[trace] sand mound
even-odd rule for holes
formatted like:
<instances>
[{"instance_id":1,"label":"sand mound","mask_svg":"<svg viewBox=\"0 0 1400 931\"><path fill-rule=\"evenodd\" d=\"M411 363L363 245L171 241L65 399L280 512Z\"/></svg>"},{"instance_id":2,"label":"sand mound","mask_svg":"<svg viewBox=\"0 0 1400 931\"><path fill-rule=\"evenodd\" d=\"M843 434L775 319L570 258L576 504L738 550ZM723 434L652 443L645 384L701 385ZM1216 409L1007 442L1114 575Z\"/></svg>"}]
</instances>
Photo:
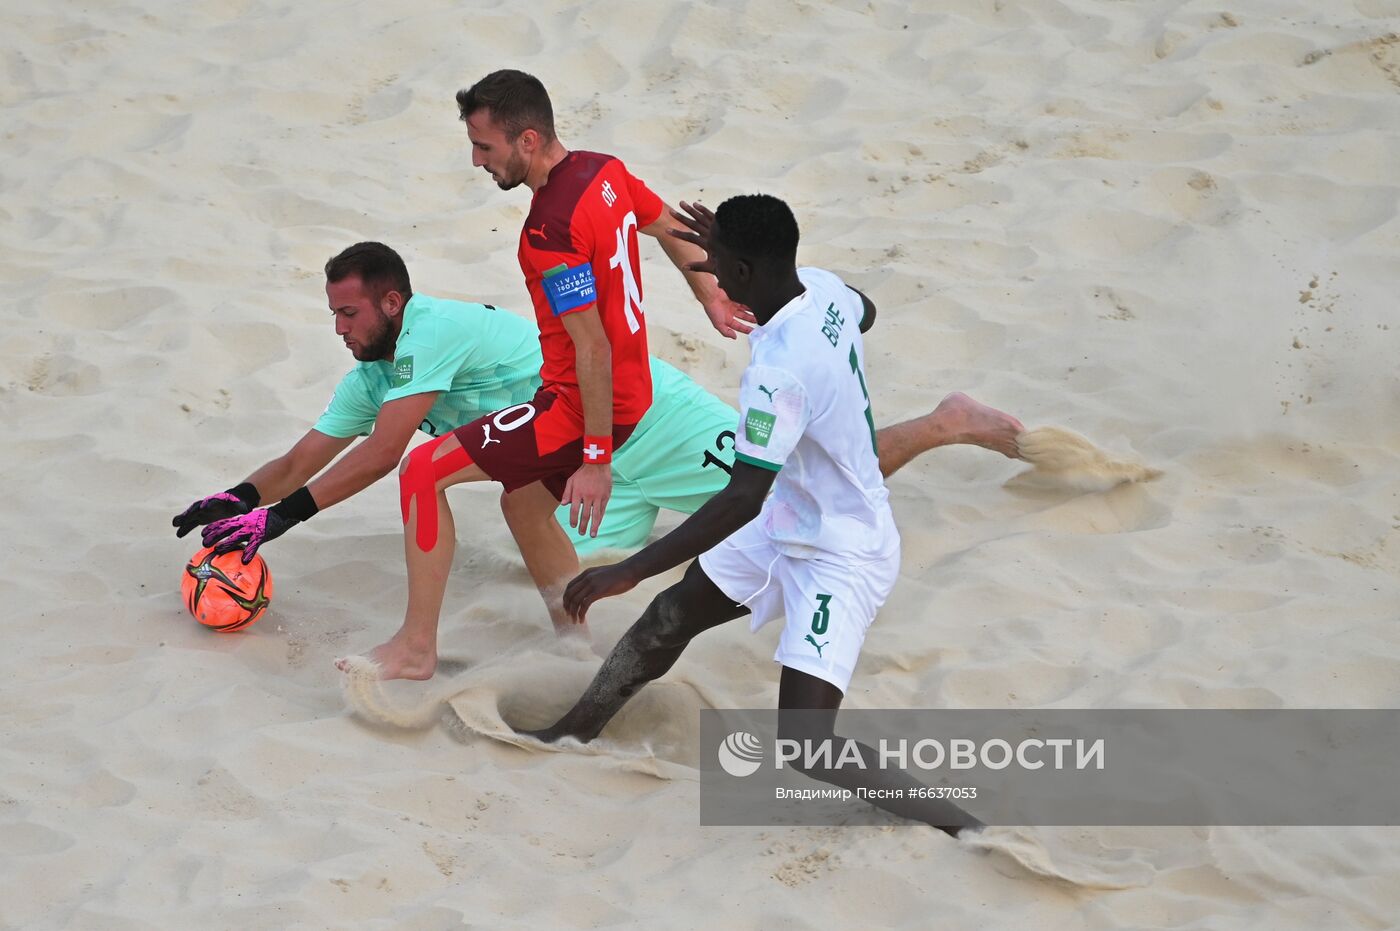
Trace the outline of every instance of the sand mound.
<instances>
[{"instance_id":1,"label":"sand mound","mask_svg":"<svg viewBox=\"0 0 1400 931\"><path fill-rule=\"evenodd\" d=\"M1139 851L1105 848L1088 832L1059 828L1011 828L989 827L980 831L962 834L958 839L972 849L1006 858L1021 868L1036 876L1086 889L1109 890L1127 889L1149 885L1153 881L1154 869Z\"/></svg>"},{"instance_id":2,"label":"sand mound","mask_svg":"<svg viewBox=\"0 0 1400 931\"><path fill-rule=\"evenodd\" d=\"M1034 466L1031 475L1044 486L1056 486L1083 492L1105 491L1120 484L1151 481L1163 475L1162 471L1132 460L1114 458L1081 435L1060 427L1046 426L1025 431L1016 438L1020 457Z\"/></svg>"}]
</instances>

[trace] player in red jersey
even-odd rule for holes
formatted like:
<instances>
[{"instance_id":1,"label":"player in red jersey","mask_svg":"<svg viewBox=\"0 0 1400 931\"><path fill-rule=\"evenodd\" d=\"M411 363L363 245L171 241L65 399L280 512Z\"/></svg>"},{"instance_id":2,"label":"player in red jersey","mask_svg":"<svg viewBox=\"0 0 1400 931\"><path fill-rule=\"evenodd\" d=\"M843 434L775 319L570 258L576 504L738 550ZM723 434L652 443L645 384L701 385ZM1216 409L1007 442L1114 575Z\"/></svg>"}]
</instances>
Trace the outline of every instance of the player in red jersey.
<instances>
[{"instance_id":1,"label":"player in red jersey","mask_svg":"<svg viewBox=\"0 0 1400 931\"><path fill-rule=\"evenodd\" d=\"M369 654L383 678L427 679L436 671L437 626L455 544L455 528L443 489L463 482L494 480L505 486L502 505L529 572L545 598L557 630L570 630L573 622L562 609L561 592L578 567L576 554L553 514L560 500L571 505L571 526L595 536L611 493L611 450L624 443L651 404L651 386L638 250L638 232L654 237L688 282L716 328L729 339L752 328L753 314L729 301L712 276L687 269L705 259L699 248L667 235L671 209L612 156L566 149L555 134L549 94L537 79L520 71L496 71L456 95L462 120L467 124L475 166L484 168L504 191L525 183L535 194L520 238L519 259L536 313L542 349L541 389L532 401L495 412L411 451L399 471L410 598L401 630Z\"/></svg>"}]
</instances>

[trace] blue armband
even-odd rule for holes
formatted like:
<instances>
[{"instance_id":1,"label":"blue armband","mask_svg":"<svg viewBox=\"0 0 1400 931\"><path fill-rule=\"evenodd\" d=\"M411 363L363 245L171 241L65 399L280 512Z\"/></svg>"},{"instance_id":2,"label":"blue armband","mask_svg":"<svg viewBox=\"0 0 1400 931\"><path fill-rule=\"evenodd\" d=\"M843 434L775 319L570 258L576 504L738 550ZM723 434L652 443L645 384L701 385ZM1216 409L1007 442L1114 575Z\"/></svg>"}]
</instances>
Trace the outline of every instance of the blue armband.
<instances>
[{"instance_id":1,"label":"blue armband","mask_svg":"<svg viewBox=\"0 0 1400 931\"><path fill-rule=\"evenodd\" d=\"M591 264L586 262L578 266L570 268L562 264L545 272L542 279L542 287L554 315L559 316L569 311L595 303L597 299L595 282Z\"/></svg>"}]
</instances>

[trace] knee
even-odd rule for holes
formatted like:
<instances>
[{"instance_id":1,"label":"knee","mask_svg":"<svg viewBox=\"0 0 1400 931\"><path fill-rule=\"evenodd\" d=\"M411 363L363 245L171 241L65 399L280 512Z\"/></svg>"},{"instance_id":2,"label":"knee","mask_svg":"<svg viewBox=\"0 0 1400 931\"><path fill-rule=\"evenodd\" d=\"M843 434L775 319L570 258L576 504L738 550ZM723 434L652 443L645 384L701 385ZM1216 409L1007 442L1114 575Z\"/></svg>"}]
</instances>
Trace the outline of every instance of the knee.
<instances>
[{"instance_id":1,"label":"knee","mask_svg":"<svg viewBox=\"0 0 1400 931\"><path fill-rule=\"evenodd\" d=\"M500 507L505 521L514 533L528 532L533 538L541 531L557 525L555 518L556 503L546 494L543 498L523 489L508 493L503 492L500 497Z\"/></svg>"},{"instance_id":2,"label":"knee","mask_svg":"<svg viewBox=\"0 0 1400 931\"><path fill-rule=\"evenodd\" d=\"M406 526L410 519L411 504L415 498L419 499L418 512L421 521L424 517L425 511L422 493L431 490L431 482L425 490L422 479L427 463L423 459L424 446L418 446L401 459L399 470L399 487L402 518ZM424 531L425 537L433 535ZM424 549L430 548L431 544L427 547L420 547Z\"/></svg>"},{"instance_id":3,"label":"knee","mask_svg":"<svg viewBox=\"0 0 1400 931\"><path fill-rule=\"evenodd\" d=\"M508 523L521 520L528 512L528 508L524 507L520 497L509 492L502 491L500 498L500 507L503 515Z\"/></svg>"},{"instance_id":4,"label":"knee","mask_svg":"<svg viewBox=\"0 0 1400 931\"><path fill-rule=\"evenodd\" d=\"M642 634L640 647L645 650L669 650L686 645L693 635L690 631L684 601L673 591L674 587L658 594L649 605L638 625Z\"/></svg>"},{"instance_id":5,"label":"knee","mask_svg":"<svg viewBox=\"0 0 1400 931\"><path fill-rule=\"evenodd\" d=\"M777 739L794 742L799 746L818 745L824 742L837 739L829 721L822 712L812 710L780 709L778 716Z\"/></svg>"},{"instance_id":6,"label":"knee","mask_svg":"<svg viewBox=\"0 0 1400 931\"><path fill-rule=\"evenodd\" d=\"M780 710L778 718L777 740L797 750L796 756L785 764L803 774L820 781L831 781L830 763L839 757L845 742L843 738L837 737L829 726L824 726L815 711L800 711L795 714Z\"/></svg>"},{"instance_id":7,"label":"knee","mask_svg":"<svg viewBox=\"0 0 1400 931\"><path fill-rule=\"evenodd\" d=\"M425 469L430 469L431 455L429 448L430 444L423 444L411 450L401 459L398 470L400 485L410 482Z\"/></svg>"}]
</instances>

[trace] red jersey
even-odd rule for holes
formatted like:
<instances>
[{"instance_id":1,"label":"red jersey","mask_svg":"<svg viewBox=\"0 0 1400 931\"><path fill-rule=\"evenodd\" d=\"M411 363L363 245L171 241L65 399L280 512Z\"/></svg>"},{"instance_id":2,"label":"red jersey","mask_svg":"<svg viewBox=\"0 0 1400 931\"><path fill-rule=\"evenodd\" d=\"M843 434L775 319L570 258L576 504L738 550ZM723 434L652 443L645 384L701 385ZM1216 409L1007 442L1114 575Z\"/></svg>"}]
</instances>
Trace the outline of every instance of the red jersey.
<instances>
[{"instance_id":1,"label":"red jersey","mask_svg":"<svg viewBox=\"0 0 1400 931\"><path fill-rule=\"evenodd\" d=\"M611 348L614 424L636 424L651 405L652 394L638 252L638 229L649 225L660 216L664 203L613 156L574 150L552 169L545 184L535 194L520 238L519 259L536 313L543 359L541 384L581 410L574 346L559 317L596 304Z\"/></svg>"}]
</instances>

